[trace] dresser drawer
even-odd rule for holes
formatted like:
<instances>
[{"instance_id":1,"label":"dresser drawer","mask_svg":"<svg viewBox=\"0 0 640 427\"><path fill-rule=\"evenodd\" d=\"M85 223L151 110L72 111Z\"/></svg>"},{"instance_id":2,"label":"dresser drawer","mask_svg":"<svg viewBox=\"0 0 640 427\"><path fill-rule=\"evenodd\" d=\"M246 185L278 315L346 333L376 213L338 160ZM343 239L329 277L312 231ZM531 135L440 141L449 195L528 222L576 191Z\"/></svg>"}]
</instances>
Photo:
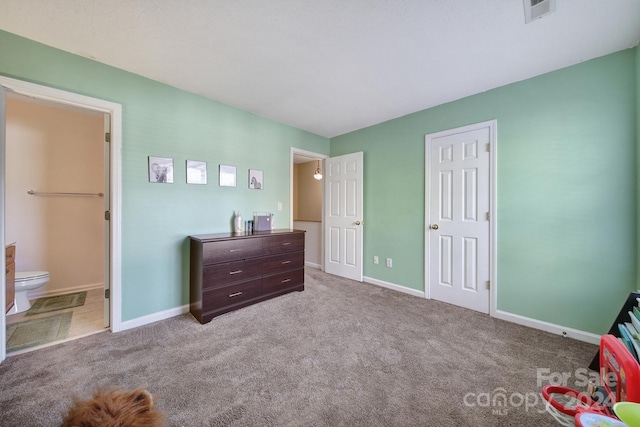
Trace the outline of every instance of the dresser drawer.
<instances>
[{"instance_id":1,"label":"dresser drawer","mask_svg":"<svg viewBox=\"0 0 640 427\"><path fill-rule=\"evenodd\" d=\"M226 263L215 264L204 267L203 272L203 289L215 287L220 287L232 283L247 280L262 275L263 266L263 262L261 258L253 259L243 260Z\"/></svg>"},{"instance_id":2,"label":"dresser drawer","mask_svg":"<svg viewBox=\"0 0 640 427\"><path fill-rule=\"evenodd\" d=\"M15 246L10 246L6 248L6 257L5 255L6 260L5 265L7 265L13 263L15 260Z\"/></svg>"},{"instance_id":3,"label":"dresser drawer","mask_svg":"<svg viewBox=\"0 0 640 427\"><path fill-rule=\"evenodd\" d=\"M258 278L250 281L236 284L219 288L214 288L203 292L203 313L216 310L224 307L231 306L256 298L262 295L262 278Z\"/></svg>"},{"instance_id":4,"label":"dresser drawer","mask_svg":"<svg viewBox=\"0 0 640 427\"><path fill-rule=\"evenodd\" d=\"M219 315L292 292L304 290L304 257L305 233L299 230L283 229L250 234L242 233L227 233L205 234L190 236L189 289L189 310L200 323L207 323Z\"/></svg>"},{"instance_id":5,"label":"dresser drawer","mask_svg":"<svg viewBox=\"0 0 640 427\"><path fill-rule=\"evenodd\" d=\"M266 255L273 255L288 252L304 251L304 233L289 233L285 234L263 237L263 245L264 249L263 253Z\"/></svg>"},{"instance_id":6,"label":"dresser drawer","mask_svg":"<svg viewBox=\"0 0 640 427\"><path fill-rule=\"evenodd\" d=\"M296 270L304 267L304 252L290 252L282 254L265 257L263 267L263 275L269 275L276 274L292 270Z\"/></svg>"},{"instance_id":7,"label":"dresser drawer","mask_svg":"<svg viewBox=\"0 0 640 427\"><path fill-rule=\"evenodd\" d=\"M266 294L286 289L294 286L304 284L304 268L283 273L263 278L263 292Z\"/></svg>"},{"instance_id":8,"label":"dresser drawer","mask_svg":"<svg viewBox=\"0 0 640 427\"><path fill-rule=\"evenodd\" d=\"M262 256L262 239L258 238L248 238L246 239L241 239L212 242L207 242L203 243L203 263L204 265L231 261Z\"/></svg>"}]
</instances>

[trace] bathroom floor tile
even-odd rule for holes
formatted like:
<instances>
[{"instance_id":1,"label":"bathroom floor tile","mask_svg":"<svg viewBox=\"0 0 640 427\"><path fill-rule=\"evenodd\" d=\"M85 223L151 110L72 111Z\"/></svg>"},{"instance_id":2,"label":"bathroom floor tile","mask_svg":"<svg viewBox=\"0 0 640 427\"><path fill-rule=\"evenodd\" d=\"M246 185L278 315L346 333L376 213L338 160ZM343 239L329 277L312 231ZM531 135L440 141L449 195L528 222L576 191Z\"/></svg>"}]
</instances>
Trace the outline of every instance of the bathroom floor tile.
<instances>
[{"instance_id":1,"label":"bathroom floor tile","mask_svg":"<svg viewBox=\"0 0 640 427\"><path fill-rule=\"evenodd\" d=\"M100 288L88 290L84 305L77 307L56 311L55 313L73 312L73 314L68 336L65 340L59 341L39 347L34 347L16 352L8 353L11 355L29 351L66 341L75 339L92 334L109 330L104 325L104 301L103 296L104 290ZM25 312L5 316L7 325L27 320L37 319L41 317L46 317L52 313L44 313L28 316L27 317Z\"/></svg>"}]
</instances>

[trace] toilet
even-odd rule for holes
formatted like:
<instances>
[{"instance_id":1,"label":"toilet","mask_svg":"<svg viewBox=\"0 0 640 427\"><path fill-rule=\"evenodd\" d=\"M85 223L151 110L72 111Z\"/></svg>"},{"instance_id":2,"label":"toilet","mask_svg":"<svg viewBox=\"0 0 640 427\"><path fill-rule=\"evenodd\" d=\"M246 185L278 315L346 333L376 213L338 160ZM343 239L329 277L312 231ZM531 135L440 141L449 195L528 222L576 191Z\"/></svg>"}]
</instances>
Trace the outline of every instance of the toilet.
<instances>
[{"instance_id":1,"label":"toilet","mask_svg":"<svg viewBox=\"0 0 640 427\"><path fill-rule=\"evenodd\" d=\"M16 314L27 310L32 306L28 298L28 292L32 290L38 289L50 281L49 272L45 271L27 271L25 272L15 272L15 292L14 305L12 308L7 314Z\"/></svg>"}]
</instances>

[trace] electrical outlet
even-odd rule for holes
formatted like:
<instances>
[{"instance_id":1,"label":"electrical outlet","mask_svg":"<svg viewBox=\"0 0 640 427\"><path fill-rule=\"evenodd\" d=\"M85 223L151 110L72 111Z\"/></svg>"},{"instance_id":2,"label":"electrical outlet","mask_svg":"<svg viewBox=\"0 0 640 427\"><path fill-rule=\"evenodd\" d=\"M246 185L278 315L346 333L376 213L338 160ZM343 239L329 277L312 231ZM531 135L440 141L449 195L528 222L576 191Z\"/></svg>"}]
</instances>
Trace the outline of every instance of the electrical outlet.
<instances>
[{"instance_id":1,"label":"electrical outlet","mask_svg":"<svg viewBox=\"0 0 640 427\"><path fill-rule=\"evenodd\" d=\"M373 263L375 264L379 264L379 258L378 256L374 256L373 259Z\"/></svg>"},{"instance_id":2,"label":"electrical outlet","mask_svg":"<svg viewBox=\"0 0 640 427\"><path fill-rule=\"evenodd\" d=\"M386 258L386 267L391 268L392 266L392 259L390 258Z\"/></svg>"}]
</instances>

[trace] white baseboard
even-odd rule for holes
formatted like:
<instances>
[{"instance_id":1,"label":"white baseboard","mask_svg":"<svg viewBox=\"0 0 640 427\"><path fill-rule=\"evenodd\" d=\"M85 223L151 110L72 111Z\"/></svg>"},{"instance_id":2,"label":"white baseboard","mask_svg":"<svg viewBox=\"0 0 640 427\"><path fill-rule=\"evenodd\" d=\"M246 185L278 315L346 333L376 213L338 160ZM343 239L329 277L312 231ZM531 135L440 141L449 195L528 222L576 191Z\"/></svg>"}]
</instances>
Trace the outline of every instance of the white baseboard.
<instances>
[{"instance_id":1,"label":"white baseboard","mask_svg":"<svg viewBox=\"0 0 640 427\"><path fill-rule=\"evenodd\" d=\"M58 288L45 291L38 289L30 291L28 295L30 299L37 299L37 298L54 296L66 294L74 292L78 292L87 291L95 289L99 289L104 288L104 283L96 283L94 284L83 285L65 288Z\"/></svg>"},{"instance_id":2,"label":"white baseboard","mask_svg":"<svg viewBox=\"0 0 640 427\"><path fill-rule=\"evenodd\" d=\"M189 304L185 304L185 305L144 316L134 319L127 321L121 323L119 331L122 331L135 328L149 324L159 321L164 320L187 313L189 312L190 308Z\"/></svg>"},{"instance_id":3,"label":"white baseboard","mask_svg":"<svg viewBox=\"0 0 640 427\"><path fill-rule=\"evenodd\" d=\"M319 264L314 263L307 261L305 261L305 267L309 267L318 269L322 269L322 266Z\"/></svg>"},{"instance_id":4,"label":"white baseboard","mask_svg":"<svg viewBox=\"0 0 640 427\"><path fill-rule=\"evenodd\" d=\"M363 278L364 282L401 292L411 295L424 298L425 296L424 292L419 290L414 289L392 283L383 281L370 277L364 276Z\"/></svg>"},{"instance_id":5,"label":"white baseboard","mask_svg":"<svg viewBox=\"0 0 640 427\"><path fill-rule=\"evenodd\" d=\"M504 320L509 322L563 336L592 344L599 345L601 336L599 335L539 320L503 311L496 310L494 317L498 319ZM394 290L415 296L425 298L425 293L422 291L364 276L364 282Z\"/></svg>"},{"instance_id":6,"label":"white baseboard","mask_svg":"<svg viewBox=\"0 0 640 427\"><path fill-rule=\"evenodd\" d=\"M521 325L544 331L564 336L570 338L589 343L599 345L601 336L596 334L565 327L551 323L518 315L503 311L496 310L495 314L495 318L507 321Z\"/></svg>"},{"instance_id":7,"label":"white baseboard","mask_svg":"<svg viewBox=\"0 0 640 427\"><path fill-rule=\"evenodd\" d=\"M513 323L559 335L596 345L599 345L601 336L599 335L531 318L499 310L496 310L493 317ZM144 316L121 323L119 331L135 328L180 315L188 313L190 308L188 304L182 306ZM425 292L369 277L365 276L363 278L364 282L418 297L425 298ZM33 297L38 297L56 295L75 291L76 292L103 287L103 283L65 289L58 289L54 292L39 293L43 295L38 295L34 293ZM305 266L321 269L321 266L310 263L305 263Z\"/></svg>"}]
</instances>

